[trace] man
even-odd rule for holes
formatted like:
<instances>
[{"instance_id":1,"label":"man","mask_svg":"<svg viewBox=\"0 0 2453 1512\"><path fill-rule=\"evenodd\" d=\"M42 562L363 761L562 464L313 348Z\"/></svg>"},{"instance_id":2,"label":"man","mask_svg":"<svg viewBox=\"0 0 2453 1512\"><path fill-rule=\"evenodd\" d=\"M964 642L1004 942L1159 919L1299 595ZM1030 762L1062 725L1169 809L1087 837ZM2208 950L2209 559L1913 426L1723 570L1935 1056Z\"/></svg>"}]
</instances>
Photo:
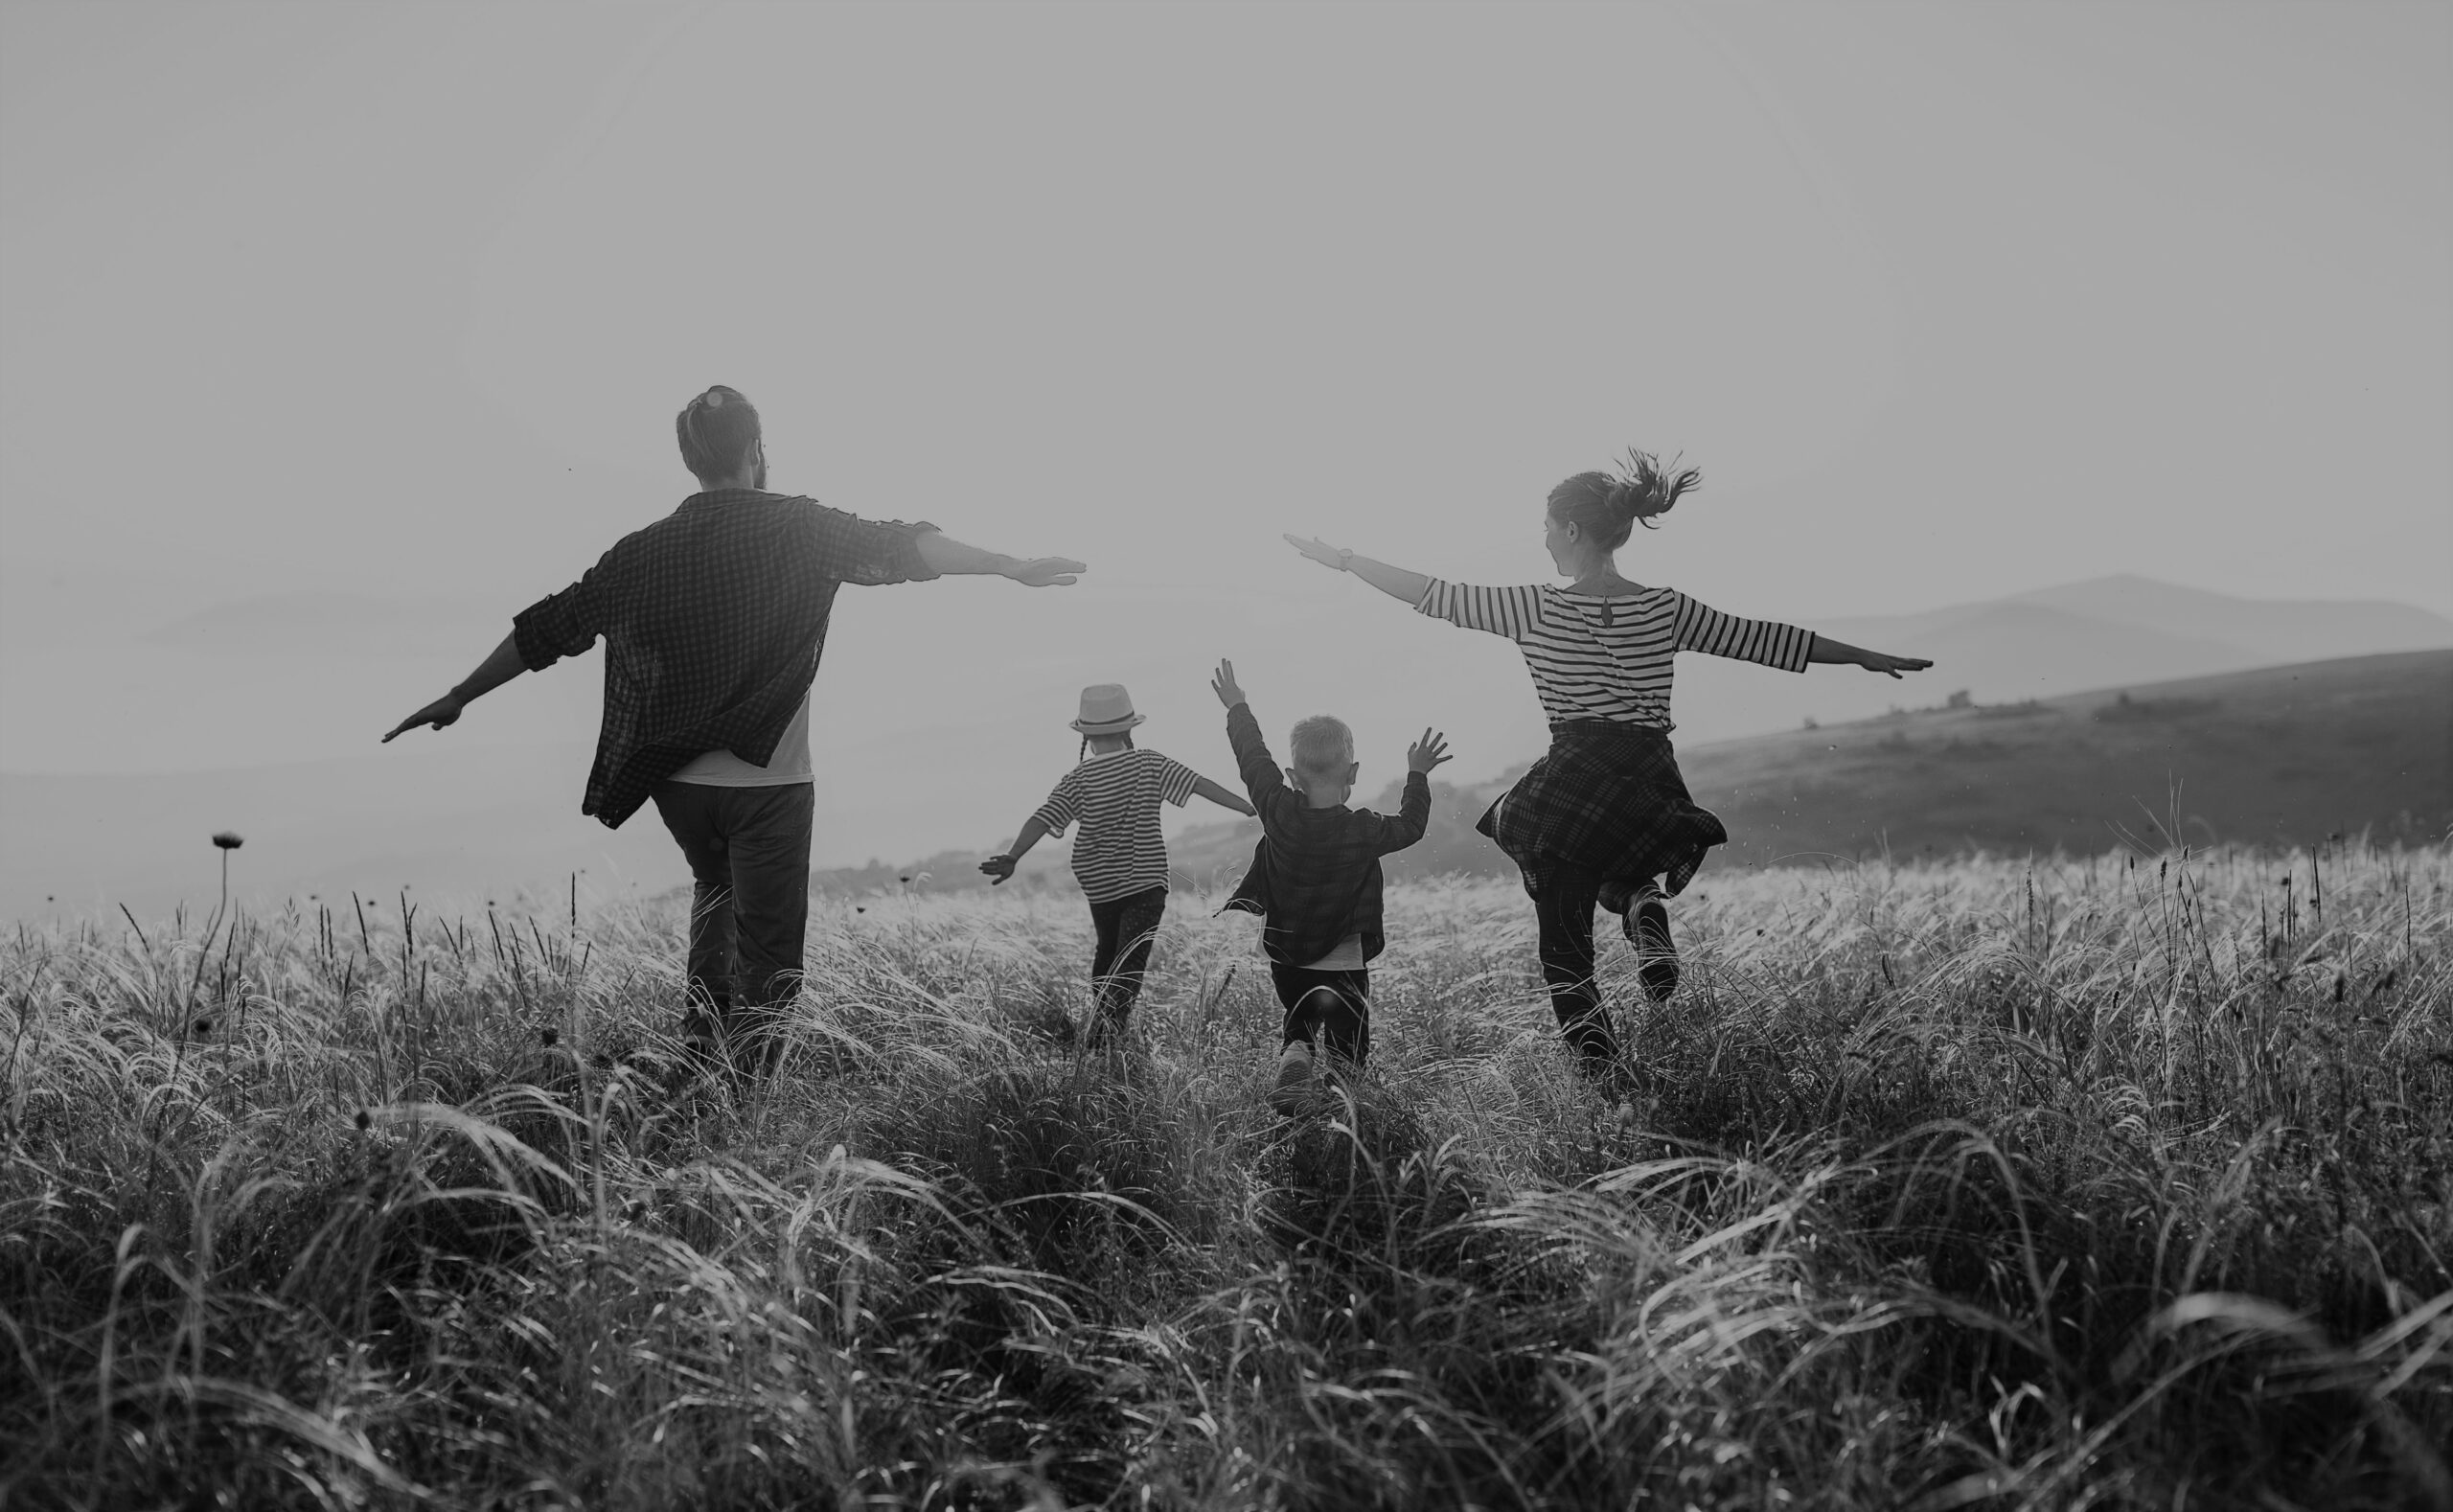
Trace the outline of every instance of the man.
<instances>
[{"instance_id":1,"label":"man","mask_svg":"<svg viewBox=\"0 0 2453 1512\"><path fill-rule=\"evenodd\" d=\"M717 385L697 396L676 420L681 457L701 487L670 515L619 540L578 583L516 615L512 631L460 685L395 726L384 742L421 724L440 730L455 722L470 702L516 676L607 641L604 720L582 811L615 828L651 798L686 857L695 879L683 1038L694 1051L768 1068L778 1052L777 1021L797 988L804 957L814 800L809 737L810 697L837 588L844 583L882 584L953 575L1002 575L1029 586L1073 584L1085 564L1059 557L1019 561L948 539L929 523L874 522L768 491L759 414L739 391Z\"/></svg>"}]
</instances>

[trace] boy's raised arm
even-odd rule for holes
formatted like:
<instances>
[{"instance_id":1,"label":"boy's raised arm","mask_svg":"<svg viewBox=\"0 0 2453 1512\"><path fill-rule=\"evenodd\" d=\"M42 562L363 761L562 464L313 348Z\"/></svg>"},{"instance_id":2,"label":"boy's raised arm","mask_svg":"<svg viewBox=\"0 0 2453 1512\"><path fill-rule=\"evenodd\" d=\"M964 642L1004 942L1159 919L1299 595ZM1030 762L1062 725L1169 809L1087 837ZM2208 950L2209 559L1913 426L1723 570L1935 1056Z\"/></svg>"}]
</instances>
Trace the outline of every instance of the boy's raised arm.
<instances>
[{"instance_id":1,"label":"boy's raised arm","mask_svg":"<svg viewBox=\"0 0 2453 1512\"><path fill-rule=\"evenodd\" d=\"M1272 801L1289 795L1284 778L1269 750L1244 693L1237 683L1231 661L1222 660L1212 681L1213 691L1227 709L1227 735L1242 777L1254 808L1263 812Z\"/></svg>"},{"instance_id":2,"label":"boy's raised arm","mask_svg":"<svg viewBox=\"0 0 2453 1512\"><path fill-rule=\"evenodd\" d=\"M1384 819L1380 837L1381 855L1402 850L1419 841L1427 829L1431 799L1427 779L1430 771L1453 758L1446 748L1444 734L1426 728L1422 737L1408 749L1409 773L1404 786L1398 815Z\"/></svg>"}]
</instances>

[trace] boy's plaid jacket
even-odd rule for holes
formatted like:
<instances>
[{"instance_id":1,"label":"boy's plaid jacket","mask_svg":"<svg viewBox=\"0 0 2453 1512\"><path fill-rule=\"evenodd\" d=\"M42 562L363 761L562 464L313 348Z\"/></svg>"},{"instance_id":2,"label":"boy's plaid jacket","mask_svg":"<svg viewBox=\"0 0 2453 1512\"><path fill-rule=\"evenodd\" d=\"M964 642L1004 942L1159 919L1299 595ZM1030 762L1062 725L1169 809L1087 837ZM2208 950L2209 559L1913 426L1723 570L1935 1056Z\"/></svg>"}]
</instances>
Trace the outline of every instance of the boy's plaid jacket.
<instances>
[{"instance_id":1,"label":"boy's plaid jacket","mask_svg":"<svg viewBox=\"0 0 2453 1512\"><path fill-rule=\"evenodd\" d=\"M1272 962L1302 967L1329 953L1349 934L1359 934L1366 961L1384 949L1382 856L1410 847L1422 837L1430 813L1430 790L1424 773L1409 772L1397 816L1345 807L1309 809L1302 795L1289 786L1271 753L1248 703L1238 703L1227 711L1227 732L1247 790L1260 816L1264 832L1250 867L1226 907L1263 916L1263 949Z\"/></svg>"}]
</instances>

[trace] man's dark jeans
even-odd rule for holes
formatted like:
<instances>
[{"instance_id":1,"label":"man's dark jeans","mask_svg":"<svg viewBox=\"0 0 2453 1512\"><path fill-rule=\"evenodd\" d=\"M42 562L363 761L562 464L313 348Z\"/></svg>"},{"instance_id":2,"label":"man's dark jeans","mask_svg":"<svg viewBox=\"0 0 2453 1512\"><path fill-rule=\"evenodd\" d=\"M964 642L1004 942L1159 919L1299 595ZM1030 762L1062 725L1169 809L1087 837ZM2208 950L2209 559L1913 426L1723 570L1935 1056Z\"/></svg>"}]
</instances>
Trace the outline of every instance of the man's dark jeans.
<instances>
[{"instance_id":1,"label":"man's dark jeans","mask_svg":"<svg viewBox=\"0 0 2453 1512\"><path fill-rule=\"evenodd\" d=\"M1092 977L1095 1007L1093 1033L1122 1027L1141 991L1148 961L1169 895L1165 886L1158 886L1119 898L1090 905L1095 935Z\"/></svg>"},{"instance_id":2,"label":"man's dark jeans","mask_svg":"<svg viewBox=\"0 0 2453 1512\"><path fill-rule=\"evenodd\" d=\"M743 1067L769 1068L779 1051L781 1012L796 994L803 968L809 908L809 876L814 813L814 786L808 783L746 789L665 781L653 791L659 813L685 855L695 879L688 957L689 1003L682 1031L685 1041L707 1050L727 1052Z\"/></svg>"}]
</instances>

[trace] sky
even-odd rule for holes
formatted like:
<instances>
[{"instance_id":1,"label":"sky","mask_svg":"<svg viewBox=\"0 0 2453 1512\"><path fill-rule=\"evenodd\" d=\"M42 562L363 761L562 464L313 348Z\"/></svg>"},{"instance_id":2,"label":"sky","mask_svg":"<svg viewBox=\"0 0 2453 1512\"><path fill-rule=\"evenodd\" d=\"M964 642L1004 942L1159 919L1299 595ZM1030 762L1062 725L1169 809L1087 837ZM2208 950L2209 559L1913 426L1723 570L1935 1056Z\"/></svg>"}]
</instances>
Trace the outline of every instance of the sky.
<instances>
[{"instance_id":1,"label":"sky","mask_svg":"<svg viewBox=\"0 0 2453 1512\"><path fill-rule=\"evenodd\" d=\"M510 617L687 494L671 416L699 388L729 382L761 406L775 485L1002 550L1087 560L1080 586L1034 593L994 581L846 593L821 681L820 757L905 735L959 745L913 767L1024 810L1071 755L1067 707L1013 707L1016 694L1142 672L1144 707L1208 731L1207 658L1231 654L1272 708L1366 707L1364 743L1393 772L1407 722L1452 722L1476 774L1528 753L1527 693L1476 749L1480 705L1383 713L1373 669L1432 629L1280 543L1289 529L1452 579L1538 582L1543 493L1630 446L1686 456L1707 485L1620 563L1734 612L1796 620L1900 613L2121 571L2254 597L2392 599L2453 613L2453 10L2434 3L1612 7L10 4L0 28L0 770L136 773L355 753L483 656ZM143 636L180 616L272 595L320 595L293 654L187 661ZM588 736L594 663L516 682L438 741L539 745ZM428 627L352 641L353 605Z\"/></svg>"}]
</instances>

